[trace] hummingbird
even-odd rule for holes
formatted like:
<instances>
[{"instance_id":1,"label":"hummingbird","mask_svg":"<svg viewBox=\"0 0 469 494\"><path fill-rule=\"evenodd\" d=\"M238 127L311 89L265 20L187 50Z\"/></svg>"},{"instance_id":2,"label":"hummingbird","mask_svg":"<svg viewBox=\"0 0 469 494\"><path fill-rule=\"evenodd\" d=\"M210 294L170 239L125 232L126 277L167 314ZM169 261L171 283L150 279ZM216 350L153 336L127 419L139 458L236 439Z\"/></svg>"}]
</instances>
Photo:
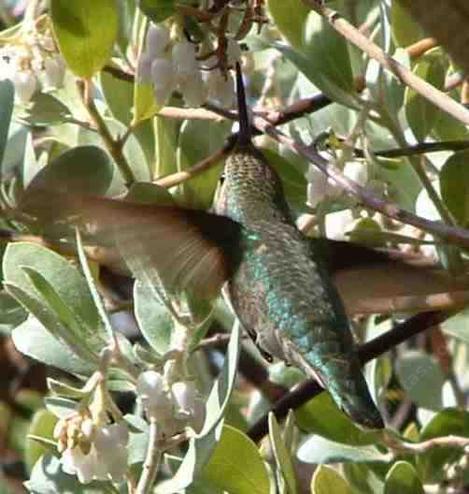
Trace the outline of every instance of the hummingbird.
<instances>
[{"instance_id":1,"label":"hummingbird","mask_svg":"<svg viewBox=\"0 0 469 494\"><path fill-rule=\"evenodd\" d=\"M142 279L147 283L162 284L170 291L182 291L209 298L216 296L222 288L243 328L247 331L264 357L270 362L274 357L299 368L308 376L316 378L329 393L339 408L356 423L368 428L378 429L384 427L382 418L371 396L363 375L349 321L335 276L346 268L391 266L397 264L384 253L355 244L306 237L298 229L284 195L281 180L264 155L253 145L241 69L237 64L236 71L239 122L237 140L225 162L224 178L213 212L192 209L171 205L142 204L128 201L77 194L70 182L64 187L45 185L39 174L31 183L19 208L46 224L65 221L87 226L114 245L136 278ZM401 278L409 275L409 267L401 267ZM359 285L364 285L360 276Z\"/></svg>"}]
</instances>

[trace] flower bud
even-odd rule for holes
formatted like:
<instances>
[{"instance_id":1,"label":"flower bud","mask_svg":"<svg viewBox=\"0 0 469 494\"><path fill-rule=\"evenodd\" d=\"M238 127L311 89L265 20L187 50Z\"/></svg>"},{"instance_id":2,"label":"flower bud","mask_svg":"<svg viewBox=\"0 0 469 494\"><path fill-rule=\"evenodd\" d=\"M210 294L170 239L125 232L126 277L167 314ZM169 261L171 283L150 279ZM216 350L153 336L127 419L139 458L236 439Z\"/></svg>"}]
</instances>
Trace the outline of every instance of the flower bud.
<instances>
[{"instance_id":1,"label":"flower bud","mask_svg":"<svg viewBox=\"0 0 469 494\"><path fill-rule=\"evenodd\" d=\"M34 74L30 71L16 71L13 75L12 80L15 90L15 95L19 102L24 103L28 103L31 99L36 89L37 85L37 80Z\"/></svg>"},{"instance_id":2,"label":"flower bud","mask_svg":"<svg viewBox=\"0 0 469 494\"><path fill-rule=\"evenodd\" d=\"M164 53L169 43L170 39L170 33L168 28L164 25L160 25L151 24L147 32L146 37L146 50L147 54L153 58L157 58L161 57Z\"/></svg>"}]
</instances>

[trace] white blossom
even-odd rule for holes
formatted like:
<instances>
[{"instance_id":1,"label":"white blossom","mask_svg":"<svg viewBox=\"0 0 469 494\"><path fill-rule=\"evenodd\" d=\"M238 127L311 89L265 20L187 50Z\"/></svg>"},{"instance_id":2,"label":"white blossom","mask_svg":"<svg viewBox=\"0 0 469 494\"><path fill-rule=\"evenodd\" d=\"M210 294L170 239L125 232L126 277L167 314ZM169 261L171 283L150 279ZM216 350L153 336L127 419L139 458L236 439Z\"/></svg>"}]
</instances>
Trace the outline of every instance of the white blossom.
<instances>
[{"instance_id":1,"label":"white blossom","mask_svg":"<svg viewBox=\"0 0 469 494\"><path fill-rule=\"evenodd\" d=\"M151 83L152 79L152 72L151 68L152 68L153 57L146 52L142 52L139 57L137 66L137 70L136 74L138 83Z\"/></svg>"},{"instance_id":2,"label":"white blossom","mask_svg":"<svg viewBox=\"0 0 469 494\"><path fill-rule=\"evenodd\" d=\"M155 98L158 104L164 104L170 96L175 87L175 81L173 65L170 60L162 58L155 58L152 63L151 68L151 75Z\"/></svg>"},{"instance_id":3,"label":"white blossom","mask_svg":"<svg viewBox=\"0 0 469 494\"><path fill-rule=\"evenodd\" d=\"M141 373L137 382L137 393L144 409L145 409L147 416L158 421L165 421L173 417L173 401L163 377L160 373L151 370Z\"/></svg>"},{"instance_id":4,"label":"white blossom","mask_svg":"<svg viewBox=\"0 0 469 494\"><path fill-rule=\"evenodd\" d=\"M198 107L202 105L205 101L207 97L207 89L204 83L200 72L196 71L191 78L187 78L182 81L180 81L179 86L181 92L186 103L190 107Z\"/></svg>"},{"instance_id":5,"label":"white blossom","mask_svg":"<svg viewBox=\"0 0 469 494\"><path fill-rule=\"evenodd\" d=\"M66 473L77 476L79 481L85 484L95 480L106 480L121 481L124 477L127 470L128 452L126 447L129 437L128 429L124 422L107 425L98 425L88 416L83 416L79 414L75 414L68 418L59 420L54 429L54 436L58 441L58 449L61 454L62 470Z\"/></svg>"},{"instance_id":6,"label":"white blossom","mask_svg":"<svg viewBox=\"0 0 469 494\"><path fill-rule=\"evenodd\" d=\"M186 41L180 41L173 46L172 53L172 58L176 74L180 81L194 76L194 74L198 73L198 64L196 58L196 51L194 45Z\"/></svg>"},{"instance_id":7,"label":"white blossom","mask_svg":"<svg viewBox=\"0 0 469 494\"><path fill-rule=\"evenodd\" d=\"M221 106L230 108L233 105L235 94L233 78L228 73L226 77L218 70L212 70L207 72L205 77L208 90L208 98Z\"/></svg>"},{"instance_id":8,"label":"white blossom","mask_svg":"<svg viewBox=\"0 0 469 494\"><path fill-rule=\"evenodd\" d=\"M163 25L159 25L151 24L147 32L146 37L146 53L152 58L158 58L162 57L169 43L170 39L170 32L168 28Z\"/></svg>"},{"instance_id":9,"label":"white blossom","mask_svg":"<svg viewBox=\"0 0 469 494\"><path fill-rule=\"evenodd\" d=\"M362 186L366 185L368 178L368 172L366 164L354 161L350 162L347 162L345 166L343 171L344 175L357 183Z\"/></svg>"}]
</instances>

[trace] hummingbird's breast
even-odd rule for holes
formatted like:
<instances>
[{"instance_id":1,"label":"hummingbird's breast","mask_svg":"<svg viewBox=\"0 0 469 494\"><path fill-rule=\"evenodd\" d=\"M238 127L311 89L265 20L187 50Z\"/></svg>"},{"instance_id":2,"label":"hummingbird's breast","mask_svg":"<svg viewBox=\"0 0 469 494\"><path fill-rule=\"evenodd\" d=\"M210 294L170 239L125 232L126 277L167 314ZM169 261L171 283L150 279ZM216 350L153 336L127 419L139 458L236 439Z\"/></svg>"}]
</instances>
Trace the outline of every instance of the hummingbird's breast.
<instances>
[{"instance_id":1,"label":"hummingbird's breast","mask_svg":"<svg viewBox=\"0 0 469 494\"><path fill-rule=\"evenodd\" d=\"M297 229L284 196L280 179L261 153L252 147L231 154L225 165L225 180L217 208L218 212L238 221L243 227L240 266L229 284L230 301L241 323L250 331L258 335L258 343L266 351L279 358L301 366L298 355L314 348L318 366L323 362L321 348L327 349L327 353L348 354L352 351L353 343L346 316L339 297L319 259L314 258L309 242Z\"/></svg>"}]
</instances>

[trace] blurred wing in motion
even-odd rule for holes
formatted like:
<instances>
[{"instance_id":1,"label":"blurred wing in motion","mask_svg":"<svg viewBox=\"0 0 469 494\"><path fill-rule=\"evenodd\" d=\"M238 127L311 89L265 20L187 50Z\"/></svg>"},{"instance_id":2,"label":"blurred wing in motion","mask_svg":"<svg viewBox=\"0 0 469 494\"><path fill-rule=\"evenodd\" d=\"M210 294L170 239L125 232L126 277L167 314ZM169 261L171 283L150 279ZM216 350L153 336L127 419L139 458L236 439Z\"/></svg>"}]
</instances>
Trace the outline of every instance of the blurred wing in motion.
<instances>
[{"instance_id":1,"label":"blurred wing in motion","mask_svg":"<svg viewBox=\"0 0 469 494\"><path fill-rule=\"evenodd\" d=\"M414 266L411 260L406 261L401 258L393 258L390 253L375 250L358 244L321 238L312 240L313 249L322 255L327 269L333 280L344 303L348 315L363 314L403 312L408 311L426 311L459 307L469 304L469 277L455 279L442 269Z\"/></svg>"},{"instance_id":2,"label":"blurred wing in motion","mask_svg":"<svg viewBox=\"0 0 469 494\"><path fill-rule=\"evenodd\" d=\"M34 201L23 205L21 210L41 222L47 224L64 221L77 225L86 232L94 234L105 244L115 246L135 277L156 285L162 282L169 291L187 290L200 297L213 297L236 268L238 261L240 230L239 224L227 218L202 211L169 206L149 205L103 198L56 193L49 191L36 191L34 195Z\"/></svg>"}]
</instances>

